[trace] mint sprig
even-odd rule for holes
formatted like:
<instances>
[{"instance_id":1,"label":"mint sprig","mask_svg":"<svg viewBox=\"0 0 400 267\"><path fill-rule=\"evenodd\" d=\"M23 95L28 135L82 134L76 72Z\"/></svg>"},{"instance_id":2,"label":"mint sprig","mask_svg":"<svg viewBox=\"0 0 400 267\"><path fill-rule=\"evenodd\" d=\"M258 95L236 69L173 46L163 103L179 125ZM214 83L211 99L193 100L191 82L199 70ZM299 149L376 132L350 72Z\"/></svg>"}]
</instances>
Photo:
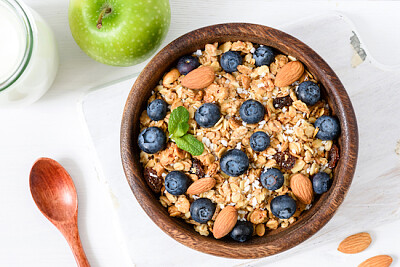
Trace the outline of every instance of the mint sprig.
<instances>
[{"instance_id":1,"label":"mint sprig","mask_svg":"<svg viewBox=\"0 0 400 267\"><path fill-rule=\"evenodd\" d=\"M179 106L172 111L169 120L168 126L168 130L170 134L171 139L176 143L179 148L188 152L194 156L197 156L202 154L204 150L204 146L202 142L201 142L195 137L187 132L189 129L189 123L188 125L189 117L189 112L183 106Z\"/></svg>"}]
</instances>

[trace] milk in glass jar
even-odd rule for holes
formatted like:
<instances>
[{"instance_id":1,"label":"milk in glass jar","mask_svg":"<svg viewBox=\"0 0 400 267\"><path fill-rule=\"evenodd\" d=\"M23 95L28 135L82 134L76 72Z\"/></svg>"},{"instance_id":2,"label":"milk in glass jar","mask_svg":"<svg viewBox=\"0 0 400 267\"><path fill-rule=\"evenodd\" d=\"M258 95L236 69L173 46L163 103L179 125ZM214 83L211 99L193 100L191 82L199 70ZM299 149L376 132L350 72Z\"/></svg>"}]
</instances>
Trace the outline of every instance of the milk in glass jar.
<instances>
[{"instance_id":1,"label":"milk in glass jar","mask_svg":"<svg viewBox=\"0 0 400 267\"><path fill-rule=\"evenodd\" d=\"M0 107L26 105L34 102L40 98L49 88L55 79L58 67L58 56L55 38L50 28L44 20L34 11L30 9L22 3L15 0L0 0Z\"/></svg>"}]
</instances>

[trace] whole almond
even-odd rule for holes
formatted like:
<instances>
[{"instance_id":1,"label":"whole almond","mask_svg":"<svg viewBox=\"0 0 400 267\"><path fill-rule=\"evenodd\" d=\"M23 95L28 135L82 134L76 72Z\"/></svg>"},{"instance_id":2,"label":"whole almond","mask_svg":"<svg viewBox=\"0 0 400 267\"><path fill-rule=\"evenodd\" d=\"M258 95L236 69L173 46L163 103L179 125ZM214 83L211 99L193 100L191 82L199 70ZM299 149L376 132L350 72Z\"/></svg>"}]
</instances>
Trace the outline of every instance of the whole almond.
<instances>
[{"instance_id":1,"label":"whole almond","mask_svg":"<svg viewBox=\"0 0 400 267\"><path fill-rule=\"evenodd\" d=\"M309 204L312 202L313 196L313 191L312 184L309 178L306 176L302 174L298 173L298 174L293 175L290 180L290 186L294 194L299 201L305 204Z\"/></svg>"},{"instance_id":2,"label":"whole almond","mask_svg":"<svg viewBox=\"0 0 400 267\"><path fill-rule=\"evenodd\" d=\"M304 71L304 67L302 63L298 61L293 61L284 65L278 72L276 76L274 84L279 87L283 87L288 86L290 85L301 77Z\"/></svg>"},{"instance_id":3,"label":"whole almond","mask_svg":"<svg viewBox=\"0 0 400 267\"><path fill-rule=\"evenodd\" d=\"M350 236L346 238L340 243L338 247L338 251L348 254L353 254L358 253L365 250L370 244L372 240L370 235L366 232L362 232L362 233L355 234Z\"/></svg>"},{"instance_id":4,"label":"whole almond","mask_svg":"<svg viewBox=\"0 0 400 267\"><path fill-rule=\"evenodd\" d=\"M226 235L232 230L235 225L237 221L238 214L236 209L232 206L226 206L225 208L221 210L219 214L218 214L214 223L213 232L213 234L216 239L220 239Z\"/></svg>"},{"instance_id":5,"label":"whole almond","mask_svg":"<svg viewBox=\"0 0 400 267\"><path fill-rule=\"evenodd\" d=\"M199 194L205 192L206 192L214 187L216 183L216 181L214 178L210 177L206 177L198 180L191 184L187 190L187 194Z\"/></svg>"},{"instance_id":6,"label":"whole almond","mask_svg":"<svg viewBox=\"0 0 400 267\"><path fill-rule=\"evenodd\" d=\"M386 267L390 266L393 260L392 257L391 257L387 255L379 255L369 258L357 266L360 267Z\"/></svg>"},{"instance_id":7,"label":"whole almond","mask_svg":"<svg viewBox=\"0 0 400 267\"><path fill-rule=\"evenodd\" d=\"M205 67L200 67L190 72L181 80L181 84L185 87L189 88L190 89L201 89L205 88L211 84L214 81L215 75L213 68L209 66L203 66Z\"/></svg>"}]
</instances>

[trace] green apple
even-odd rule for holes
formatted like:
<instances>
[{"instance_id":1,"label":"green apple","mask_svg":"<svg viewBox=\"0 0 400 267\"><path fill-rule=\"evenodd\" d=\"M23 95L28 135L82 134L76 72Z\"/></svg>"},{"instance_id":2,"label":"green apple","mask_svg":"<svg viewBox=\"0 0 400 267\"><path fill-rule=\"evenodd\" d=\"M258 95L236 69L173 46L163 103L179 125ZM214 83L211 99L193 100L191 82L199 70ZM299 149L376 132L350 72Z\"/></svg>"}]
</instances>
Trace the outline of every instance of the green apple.
<instances>
[{"instance_id":1,"label":"green apple","mask_svg":"<svg viewBox=\"0 0 400 267\"><path fill-rule=\"evenodd\" d=\"M152 55L159 46L165 37L169 27L171 14L168 0L70 0L69 9L69 23L72 34L76 42L85 53L94 59L102 63L117 66L128 66L140 63Z\"/></svg>"}]
</instances>

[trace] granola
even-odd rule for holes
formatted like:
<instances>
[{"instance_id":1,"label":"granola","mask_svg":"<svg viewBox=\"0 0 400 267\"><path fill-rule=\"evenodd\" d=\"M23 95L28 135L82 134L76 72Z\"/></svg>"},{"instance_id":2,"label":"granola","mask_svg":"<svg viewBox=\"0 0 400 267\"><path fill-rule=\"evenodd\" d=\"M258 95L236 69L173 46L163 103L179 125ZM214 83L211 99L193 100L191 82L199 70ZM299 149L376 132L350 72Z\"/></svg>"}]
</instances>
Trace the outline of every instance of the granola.
<instances>
[{"instance_id":1,"label":"granola","mask_svg":"<svg viewBox=\"0 0 400 267\"><path fill-rule=\"evenodd\" d=\"M297 173L310 177L319 172L325 172L332 178L334 168L339 158L338 148L331 139L324 141L316 138L319 129L314 127L314 123L320 117L331 113L326 101L322 99L314 105L308 105L296 97L296 90L300 83L307 81L318 82L314 76L306 69L296 81L287 86L279 87L274 85L276 74L288 63L298 60L294 57L278 53L270 65L256 66L253 54L258 45L248 42L238 41L232 42L207 44L204 50L199 50L193 54L202 66L211 66L215 73L214 81L204 89L196 90L182 86L181 82L185 75L181 75L176 68L171 69L156 86L148 102L162 98L168 105L168 112L163 120L153 121L148 116L146 110L142 112L140 119L141 130L155 126L167 132L171 111L180 106L185 107L189 113L189 132L204 144L204 152L197 157L179 148L171 139L167 140L166 148L154 154L140 153L140 161L144 167L146 180L153 190L160 193L160 203L168 209L170 216L178 217L193 225L196 231L206 236L212 233L215 219L225 206L235 206L239 221L250 221L254 227L254 235L262 236L270 230L288 227L296 221L304 210L309 209L311 205L302 204L290 188L290 178ZM175 196L167 192L163 179L172 171L182 171L194 182L205 177L213 177L217 184L211 189L196 195L186 194ZM237 177L229 176L220 169L220 157L230 149L237 149L245 152L249 160L249 168L245 173ZM220 107L221 117L212 128L200 127L194 118L196 110L205 103L214 103ZM200 198L207 198L217 205L212 219L204 223L196 222L191 216L190 209L191 203ZM244 101L249 99L257 100L265 107L265 114L262 120L254 124L244 122L239 115L239 110ZM296 201L296 211L289 219L277 218L271 211L270 202L279 195L288 195ZM270 168L279 168L283 174L284 178L283 186L273 192L262 185L260 179L261 172ZM243 61L233 73L226 73L220 65L221 55L229 51L239 51ZM266 150L259 152L253 150L250 146L250 136L257 131L263 131L270 136L270 145ZM161 177L162 185L157 182Z\"/></svg>"}]
</instances>

